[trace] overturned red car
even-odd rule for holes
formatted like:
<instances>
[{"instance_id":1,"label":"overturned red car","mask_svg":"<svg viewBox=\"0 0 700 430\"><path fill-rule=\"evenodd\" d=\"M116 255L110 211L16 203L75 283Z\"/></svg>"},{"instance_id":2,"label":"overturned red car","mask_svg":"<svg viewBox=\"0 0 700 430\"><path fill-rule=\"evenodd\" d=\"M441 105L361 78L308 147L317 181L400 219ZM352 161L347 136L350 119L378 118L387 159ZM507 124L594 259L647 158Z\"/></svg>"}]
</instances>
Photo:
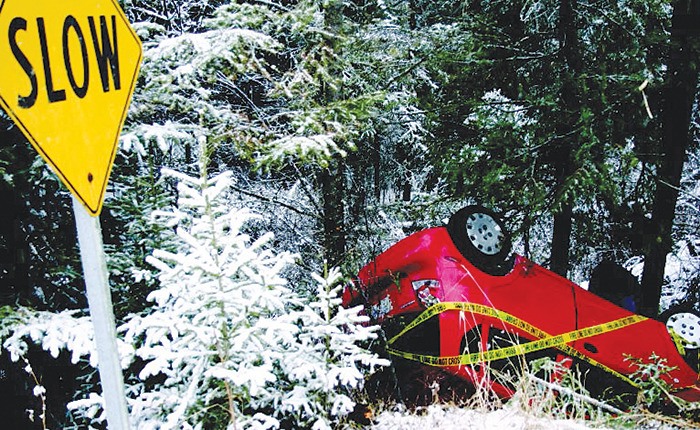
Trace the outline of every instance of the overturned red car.
<instances>
[{"instance_id":1,"label":"overturned red car","mask_svg":"<svg viewBox=\"0 0 700 430\"><path fill-rule=\"evenodd\" d=\"M567 367L583 369L592 390L615 387L622 391L633 392L636 386L633 376L641 364L661 357L672 370L663 377L675 395L689 401L700 401L697 367L697 356L700 343L700 319L692 311L671 315L666 324L634 313L591 292L519 255L511 255L509 238L499 217L490 210L477 206L468 206L454 214L446 227L435 227L418 232L396 243L360 270L356 279L345 288L342 298L345 306L363 305L372 322L382 326L387 337L386 352L398 359L435 367L475 385L486 385L501 397L510 397L515 387L505 375L511 374L531 360L547 356Z\"/></svg>"}]
</instances>

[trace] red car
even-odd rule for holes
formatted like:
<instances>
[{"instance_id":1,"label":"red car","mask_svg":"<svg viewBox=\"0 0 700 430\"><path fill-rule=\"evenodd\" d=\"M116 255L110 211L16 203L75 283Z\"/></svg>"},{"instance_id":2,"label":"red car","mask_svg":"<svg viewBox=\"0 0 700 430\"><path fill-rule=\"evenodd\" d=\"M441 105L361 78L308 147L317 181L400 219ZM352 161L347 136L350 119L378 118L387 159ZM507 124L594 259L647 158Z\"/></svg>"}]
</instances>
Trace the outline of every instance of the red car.
<instances>
[{"instance_id":1,"label":"red car","mask_svg":"<svg viewBox=\"0 0 700 430\"><path fill-rule=\"evenodd\" d=\"M690 312L673 315L667 324L635 314L518 255L510 255L510 241L498 216L485 208L470 205L454 214L446 227L431 228L414 234L393 245L360 270L356 279L344 289L344 306L363 304L372 322L382 325L387 336L387 352L401 359L436 367L476 385L486 384L501 397L513 395L514 386L508 376L536 357L549 356L568 367L575 366L585 370L586 379L593 392L602 387L634 391L634 382L629 378L638 368L638 363L649 363L652 356L662 357L673 369L664 377L676 396L691 401L700 401L698 374L680 353L679 349L696 359L700 342L700 319Z\"/></svg>"}]
</instances>

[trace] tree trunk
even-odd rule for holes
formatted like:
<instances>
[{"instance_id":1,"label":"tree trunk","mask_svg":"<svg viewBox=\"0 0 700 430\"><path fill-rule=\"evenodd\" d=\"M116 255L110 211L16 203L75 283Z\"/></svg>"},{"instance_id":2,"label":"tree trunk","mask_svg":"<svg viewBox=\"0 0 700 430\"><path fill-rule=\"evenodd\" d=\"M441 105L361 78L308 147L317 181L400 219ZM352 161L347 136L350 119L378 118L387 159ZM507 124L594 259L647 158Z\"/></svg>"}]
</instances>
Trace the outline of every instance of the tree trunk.
<instances>
[{"instance_id":1,"label":"tree trunk","mask_svg":"<svg viewBox=\"0 0 700 430\"><path fill-rule=\"evenodd\" d=\"M372 148L373 150L371 155L373 168L373 186L374 190L375 204L379 204L381 199L382 186L381 173L381 142L378 136L375 134L372 139Z\"/></svg>"},{"instance_id":2,"label":"tree trunk","mask_svg":"<svg viewBox=\"0 0 700 430\"><path fill-rule=\"evenodd\" d=\"M556 147L553 153L553 161L556 165L557 174L556 181L557 209L555 207L550 266L551 270L563 276L567 275L569 267L569 253L571 242L573 208L572 203L565 190L567 180L573 172L574 161L571 154L577 143L576 135L571 133L571 128L575 126L580 116L581 104L575 80L582 66L579 51L579 44L575 20L576 0L562 0L559 9L559 39L563 64L562 87L561 91L562 111L556 128L559 138L555 140Z\"/></svg>"},{"instance_id":3,"label":"tree trunk","mask_svg":"<svg viewBox=\"0 0 700 430\"><path fill-rule=\"evenodd\" d=\"M332 164L332 166L321 171L320 175L321 189L323 197L323 232L325 259L331 267L339 265L344 258L346 245L346 235L344 209L344 204L343 199L345 195L344 170L344 164L342 159Z\"/></svg>"},{"instance_id":4,"label":"tree trunk","mask_svg":"<svg viewBox=\"0 0 700 430\"><path fill-rule=\"evenodd\" d=\"M339 266L345 258L346 245L345 208L346 189L345 182L345 173L347 161L341 156L336 153L329 162L328 167L322 169L319 174L319 180L323 204L323 246L324 258L330 267ZM331 52L336 52L340 33L338 33L342 23L344 4L340 2L328 2L320 5L320 10L323 14L324 22L323 30L326 34L322 43ZM338 87L329 83L322 79L320 83L322 87L316 97L316 102L323 106L338 100L340 96Z\"/></svg>"},{"instance_id":5,"label":"tree trunk","mask_svg":"<svg viewBox=\"0 0 700 430\"><path fill-rule=\"evenodd\" d=\"M560 210L554 214L554 221L552 245L551 253L550 270L563 276L567 276L569 265L569 251L571 242L570 238L572 229L572 215L573 213L571 204L563 204Z\"/></svg>"},{"instance_id":6,"label":"tree trunk","mask_svg":"<svg viewBox=\"0 0 700 430\"><path fill-rule=\"evenodd\" d=\"M660 300L667 254L672 250L672 230L679 187L686 151L692 138L690 131L692 108L698 85L698 68L696 62L699 55L700 35L697 31L700 20L700 0L681 0L674 3L670 54L662 117L662 126L661 159L657 164L657 181L652 211L651 230L645 237L645 264L642 279L642 300L640 308L641 313L650 317L658 317Z\"/></svg>"}]
</instances>

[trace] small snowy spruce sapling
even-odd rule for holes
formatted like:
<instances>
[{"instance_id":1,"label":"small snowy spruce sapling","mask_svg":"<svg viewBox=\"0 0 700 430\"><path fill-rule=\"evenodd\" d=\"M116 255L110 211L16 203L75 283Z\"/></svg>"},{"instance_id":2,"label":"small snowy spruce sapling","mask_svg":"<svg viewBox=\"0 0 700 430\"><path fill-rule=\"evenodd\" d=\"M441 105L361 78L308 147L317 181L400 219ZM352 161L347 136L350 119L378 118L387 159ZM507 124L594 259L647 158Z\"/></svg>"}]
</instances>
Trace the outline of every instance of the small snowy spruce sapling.
<instances>
[{"instance_id":1,"label":"small snowy spruce sapling","mask_svg":"<svg viewBox=\"0 0 700 430\"><path fill-rule=\"evenodd\" d=\"M245 233L245 224L255 216L246 211L232 210L229 206L230 172L211 177L194 178L174 171L165 171L180 181L178 206L172 210L155 212L156 219L176 229L177 252L155 251L148 261L159 269L159 288L148 296L155 305L144 315L131 317L120 329L126 342L135 345L133 368L140 370L128 379L132 424L140 429L261 428L275 429L287 422L297 428L328 428L350 412L354 405L348 394L362 386L365 377L362 372L386 363L358 345L376 336L373 329L359 325L365 319L358 315L359 309L346 310L341 307L336 282L340 274L334 270L325 278L314 276L319 286L315 301L309 304L287 286L281 272L293 259L288 253L275 254L267 245L272 236L266 234L255 240ZM90 406L88 402L75 405Z\"/></svg>"},{"instance_id":2,"label":"small snowy spruce sapling","mask_svg":"<svg viewBox=\"0 0 700 430\"><path fill-rule=\"evenodd\" d=\"M345 309L339 303L338 270L330 270L326 276L311 275L318 288L311 304L288 286L282 272L294 257L288 253L274 253L270 247L271 233L252 238L245 230L254 214L231 208L230 187L232 174L226 172L210 178L203 174L199 179L170 170L163 172L178 181L179 200L175 208L153 212L156 220L176 232L168 251L158 249L147 260L158 270L158 286L147 298L153 304L140 314L130 314L118 329L120 350L132 427L140 429L275 429L283 426L301 429L325 429L338 425L354 406L351 395L363 386L365 372L387 364L362 346L376 337L374 328L363 326L359 308ZM3 327L4 346L16 361L26 355L28 342L40 344L55 357L63 349L72 351L73 362L84 361L95 367L97 363L90 319L67 312L56 314L23 310L26 314L11 327ZM90 426L104 420L101 394L83 393L84 398L67 405Z\"/></svg>"},{"instance_id":3,"label":"small snowy spruce sapling","mask_svg":"<svg viewBox=\"0 0 700 430\"><path fill-rule=\"evenodd\" d=\"M368 321L367 317L359 314L361 307L346 309L342 307L339 295L342 288L340 271L332 269L324 276L312 275L317 284L315 300L302 310L288 315L301 327L297 339L297 349L286 356L283 369L288 387L279 406L282 410L291 412L298 423L317 430L329 429L354 410L355 404L350 395L363 387L365 371L373 371L378 367L391 364L365 349L363 345L376 338L376 326L366 326L361 324Z\"/></svg>"},{"instance_id":4,"label":"small snowy spruce sapling","mask_svg":"<svg viewBox=\"0 0 700 430\"><path fill-rule=\"evenodd\" d=\"M266 234L254 241L243 231L244 225L253 216L245 211L231 210L227 205L231 174L224 173L212 178L195 178L171 171L165 172L180 181L178 207L154 214L163 222L175 226L179 245L177 252L155 251L148 261L159 269L160 288L149 295L155 306L147 315L130 319L122 328L126 341L139 345L134 355L144 364L138 375L141 382L131 387L135 395L131 402L133 424L141 429L198 428L214 425L220 428L235 428L264 403L276 381L275 366L298 330L295 325L279 323L279 316L286 314L286 306L299 306L299 300L286 285L280 272L292 259L286 252L276 255L264 244L272 237Z\"/></svg>"}]
</instances>

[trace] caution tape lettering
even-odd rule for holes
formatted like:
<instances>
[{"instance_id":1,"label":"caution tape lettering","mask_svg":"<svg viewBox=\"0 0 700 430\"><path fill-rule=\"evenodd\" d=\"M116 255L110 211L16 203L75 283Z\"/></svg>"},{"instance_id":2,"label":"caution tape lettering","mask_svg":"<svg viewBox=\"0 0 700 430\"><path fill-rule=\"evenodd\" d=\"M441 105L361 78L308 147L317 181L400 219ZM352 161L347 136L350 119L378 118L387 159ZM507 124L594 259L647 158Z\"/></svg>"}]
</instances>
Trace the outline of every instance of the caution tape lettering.
<instances>
[{"instance_id":1,"label":"caution tape lettering","mask_svg":"<svg viewBox=\"0 0 700 430\"><path fill-rule=\"evenodd\" d=\"M492 307L474 303L460 302L441 302L428 308L396 335L388 341L387 353L431 366L442 367L474 365L519 356L546 349L555 348L566 354L579 359L613 374L631 384L636 385L629 378L583 354L569 345L571 342L588 338L623 328L643 321L648 318L638 315L633 315L616 320L554 336L549 334L517 317ZM474 313L495 318L511 326L519 329L533 336L536 340L529 342L491 350L446 357L440 357L403 352L392 347L395 342L409 331L435 316L448 311L458 311Z\"/></svg>"}]
</instances>

